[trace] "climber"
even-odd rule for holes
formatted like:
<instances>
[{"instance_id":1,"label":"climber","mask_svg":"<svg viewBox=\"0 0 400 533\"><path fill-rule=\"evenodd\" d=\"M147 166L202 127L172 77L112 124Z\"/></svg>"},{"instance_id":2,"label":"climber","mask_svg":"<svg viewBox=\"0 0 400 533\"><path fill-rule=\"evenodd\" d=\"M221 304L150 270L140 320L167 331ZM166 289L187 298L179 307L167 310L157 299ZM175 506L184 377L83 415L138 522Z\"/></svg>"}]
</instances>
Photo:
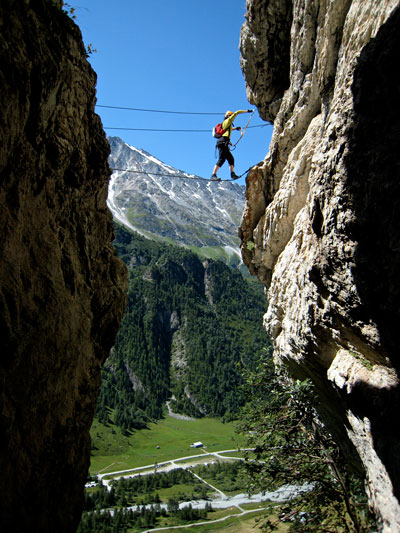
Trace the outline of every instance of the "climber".
<instances>
[{"instance_id":1,"label":"climber","mask_svg":"<svg viewBox=\"0 0 400 533\"><path fill-rule=\"evenodd\" d=\"M224 163L227 160L230 167L232 180L235 180L239 178L234 171L234 158L229 147L231 144L230 140L231 132L234 130L241 130L241 127L233 127L233 121L237 115L243 113L252 113L252 110L239 110L235 112L229 111L225 113L224 121L222 123L222 129L225 130L217 141L216 146L219 152L219 158L213 170L211 181L222 181L217 175L218 170Z\"/></svg>"}]
</instances>

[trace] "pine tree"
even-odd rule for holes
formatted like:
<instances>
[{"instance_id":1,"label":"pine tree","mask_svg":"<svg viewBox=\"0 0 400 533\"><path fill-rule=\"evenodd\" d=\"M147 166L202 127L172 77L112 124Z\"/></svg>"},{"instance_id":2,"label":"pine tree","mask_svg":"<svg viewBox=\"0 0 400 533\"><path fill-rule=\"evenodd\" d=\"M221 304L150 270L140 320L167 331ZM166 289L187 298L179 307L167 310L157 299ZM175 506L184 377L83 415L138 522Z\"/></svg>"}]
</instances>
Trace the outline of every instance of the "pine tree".
<instances>
[{"instance_id":1,"label":"pine tree","mask_svg":"<svg viewBox=\"0 0 400 533\"><path fill-rule=\"evenodd\" d=\"M186 395L187 388L207 413L229 420L236 416L244 400L238 392L242 379L238 363L251 367L256 356L269 341L262 327L262 316L266 306L261 286L245 281L239 273L233 271L221 262L208 261L206 267L196 255L186 250L173 246L151 242L117 227L116 248L129 265L132 256L140 257L136 267L129 270L128 306L117 337L116 344L104 368L97 414L102 421L109 424L109 408L116 409L115 422L127 436L132 430L145 428L148 422L161 417L163 404L173 393L177 400L171 404L174 410L198 417L203 414ZM176 318L173 327L178 329L188 369L176 380L171 374L171 354L175 330L171 327L171 316ZM207 294L204 285L205 267L210 283Z\"/></svg>"}]
</instances>

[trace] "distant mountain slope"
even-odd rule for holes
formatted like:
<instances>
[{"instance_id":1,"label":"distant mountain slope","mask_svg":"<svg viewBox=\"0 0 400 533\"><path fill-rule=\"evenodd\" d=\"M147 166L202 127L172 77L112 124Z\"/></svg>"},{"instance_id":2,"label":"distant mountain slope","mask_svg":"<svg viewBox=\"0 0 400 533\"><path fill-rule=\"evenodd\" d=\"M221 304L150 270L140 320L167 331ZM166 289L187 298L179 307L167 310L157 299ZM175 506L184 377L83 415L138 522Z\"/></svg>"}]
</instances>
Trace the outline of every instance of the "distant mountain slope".
<instances>
[{"instance_id":1,"label":"distant mountain slope","mask_svg":"<svg viewBox=\"0 0 400 533\"><path fill-rule=\"evenodd\" d=\"M262 325L262 318L266 303L261 285L244 279L237 270L233 270L220 261L207 260L201 261L197 255L181 247L154 242L129 232L121 226L117 226L116 248L121 258L130 266L129 277L128 305L113 351L104 368L98 411L99 420L107 422L108 407L116 410L116 423L126 429L143 427L147 421L161 417L163 405L172 397L171 407L175 411L194 416L209 414L230 418L238 409L242 402L239 386L242 380L238 363L252 368L262 351L270 343Z\"/></svg>"},{"instance_id":2,"label":"distant mountain slope","mask_svg":"<svg viewBox=\"0 0 400 533\"><path fill-rule=\"evenodd\" d=\"M127 144L118 137L109 137L111 152L109 160L111 168L116 169L110 179L108 199L108 205L112 212L115 220L145 236L190 247L208 257L219 257L233 264L241 262L239 247L238 229L245 201L244 187L228 181L212 182L174 168L160 161L150 154Z\"/></svg>"}]
</instances>

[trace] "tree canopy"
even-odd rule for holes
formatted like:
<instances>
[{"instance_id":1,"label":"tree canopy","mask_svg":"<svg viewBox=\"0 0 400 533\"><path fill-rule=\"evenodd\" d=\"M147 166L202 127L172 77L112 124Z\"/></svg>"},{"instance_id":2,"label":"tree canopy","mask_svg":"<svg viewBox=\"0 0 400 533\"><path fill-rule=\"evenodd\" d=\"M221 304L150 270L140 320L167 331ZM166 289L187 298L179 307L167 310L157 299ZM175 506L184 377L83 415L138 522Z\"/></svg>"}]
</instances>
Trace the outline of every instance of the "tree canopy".
<instances>
[{"instance_id":1,"label":"tree canopy","mask_svg":"<svg viewBox=\"0 0 400 533\"><path fill-rule=\"evenodd\" d=\"M275 370L270 353L265 353L260 360L256 371L248 371L244 387L246 403L241 412L239 430L247 436L247 446L254 450L247 453L246 466L250 491L271 490L286 484L308 485L308 489L285 509L292 522L291 531L332 531L363 532L370 531L375 519L370 515L363 486L364 480L347 465L339 449L319 418L316 408L317 400L311 381L292 381L281 369ZM276 531L277 524L266 519L264 531Z\"/></svg>"},{"instance_id":2,"label":"tree canopy","mask_svg":"<svg viewBox=\"0 0 400 533\"><path fill-rule=\"evenodd\" d=\"M235 416L243 402L238 386L242 383L241 367L252 368L269 340L262 326L262 317L266 307L266 301L261 285L243 278L240 272L219 261L202 260L195 254L181 247L157 243L128 232L121 227L117 227L116 250L129 267L128 305L113 350L104 368L97 413L99 419L107 424L109 409L115 409L115 423L127 431L145 427L147 422L161 417L164 403L169 399L173 411L197 417L208 415L223 417L228 420Z\"/></svg>"}]
</instances>

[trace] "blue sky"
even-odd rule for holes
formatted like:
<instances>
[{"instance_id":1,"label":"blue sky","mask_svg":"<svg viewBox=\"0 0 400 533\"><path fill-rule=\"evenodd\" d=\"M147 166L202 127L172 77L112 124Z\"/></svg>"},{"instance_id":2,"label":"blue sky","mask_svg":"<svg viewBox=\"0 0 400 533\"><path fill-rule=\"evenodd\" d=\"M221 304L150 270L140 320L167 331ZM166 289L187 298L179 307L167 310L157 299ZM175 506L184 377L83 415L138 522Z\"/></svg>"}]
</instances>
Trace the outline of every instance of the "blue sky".
<instances>
[{"instance_id":1,"label":"blue sky","mask_svg":"<svg viewBox=\"0 0 400 533\"><path fill-rule=\"evenodd\" d=\"M217 116L164 114L96 107L108 136L117 136L135 147L142 148L163 161L179 169L209 178L216 160L214 151L215 141L211 133L213 126L222 119L224 111L255 108L247 102L245 86L239 63L239 35L245 12L245 0L146 0L120 0L113 2L105 0L71 0L70 5L75 8L76 22L82 31L84 43L96 49L89 60L97 74L97 101L99 105L175 111L184 111L204 113L213 112L222 114ZM236 173L240 174L263 159L268 151L272 127L248 129L234 151ZM126 131L113 128L203 129L208 131L203 133ZM218 173L223 180L229 177L229 168L227 162ZM235 124L244 127L249 118L248 114L237 117ZM256 111L250 125L264 124ZM234 143L238 138L239 134L235 131L231 136ZM244 183L243 177L238 183Z\"/></svg>"}]
</instances>

